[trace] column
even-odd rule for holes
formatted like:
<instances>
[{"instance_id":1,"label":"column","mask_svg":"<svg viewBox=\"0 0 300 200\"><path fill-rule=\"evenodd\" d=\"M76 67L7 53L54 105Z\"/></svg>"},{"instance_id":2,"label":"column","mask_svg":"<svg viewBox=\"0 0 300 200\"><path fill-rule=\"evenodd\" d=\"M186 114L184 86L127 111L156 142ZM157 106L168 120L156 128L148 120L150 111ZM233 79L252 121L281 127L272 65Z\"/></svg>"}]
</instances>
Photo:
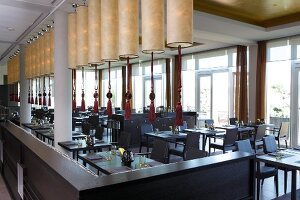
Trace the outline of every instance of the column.
<instances>
[{"instance_id":1,"label":"column","mask_svg":"<svg viewBox=\"0 0 300 200\"><path fill-rule=\"evenodd\" d=\"M54 13L54 20L55 24L54 31L54 50L55 48L54 57L54 101L55 105L54 112L54 133L55 147L61 150L63 149L56 143L63 141L72 141L72 117L71 113L72 113L71 107L72 103L71 72L67 67L67 61L68 57L67 52L67 13L59 10Z\"/></svg>"},{"instance_id":2,"label":"column","mask_svg":"<svg viewBox=\"0 0 300 200\"><path fill-rule=\"evenodd\" d=\"M31 104L28 103L28 95L29 87L28 89L29 83L28 85L28 80L25 79L25 45L20 45L20 123L30 123L31 121Z\"/></svg>"},{"instance_id":3,"label":"column","mask_svg":"<svg viewBox=\"0 0 300 200\"><path fill-rule=\"evenodd\" d=\"M248 96L249 102L249 120L251 120L253 122L257 121L256 120L255 114L256 110L256 78L257 60L257 51L258 47L257 44L252 44L254 45L249 45L249 81L248 79L249 87L249 98Z\"/></svg>"}]
</instances>

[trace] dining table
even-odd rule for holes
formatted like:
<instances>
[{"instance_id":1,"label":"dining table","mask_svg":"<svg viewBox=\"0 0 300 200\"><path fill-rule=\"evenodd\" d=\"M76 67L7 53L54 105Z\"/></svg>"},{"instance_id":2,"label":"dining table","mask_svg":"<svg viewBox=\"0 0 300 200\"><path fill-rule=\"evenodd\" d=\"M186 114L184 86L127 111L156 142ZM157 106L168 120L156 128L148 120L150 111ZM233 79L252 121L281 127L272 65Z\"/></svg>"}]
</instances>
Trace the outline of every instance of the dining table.
<instances>
[{"instance_id":1,"label":"dining table","mask_svg":"<svg viewBox=\"0 0 300 200\"><path fill-rule=\"evenodd\" d=\"M134 155L134 159L130 164L126 165L122 162L121 156L119 150L112 154L112 151L108 151L104 152L90 153L84 154L80 154L79 153L78 158L82 160L84 165L88 164L96 169L99 176L100 172L106 175L108 175L127 172L153 167L164 165L164 164L154 160L146 157L142 155ZM141 159L143 160L141 163Z\"/></svg>"},{"instance_id":2,"label":"dining table","mask_svg":"<svg viewBox=\"0 0 300 200\"><path fill-rule=\"evenodd\" d=\"M44 142L46 142L46 138L47 139L49 144L50 142L53 147L54 145L54 134L53 129L39 129L34 131L36 135L36 137L37 137L43 141ZM76 131L72 131L72 140L81 140L79 139L83 140L86 139L86 135L81 133L81 132Z\"/></svg>"},{"instance_id":3,"label":"dining table","mask_svg":"<svg viewBox=\"0 0 300 200\"><path fill-rule=\"evenodd\" d=\"M87 145L85 141L85 140L81 141L70 141L58 142L58 145L65 149L66 150L72 153L72 155L73 159L77 158L78 161L78 157L79 151L83 151L84 152L93 150L96 151L102 151L103 148L106 148L111 149L111 144L106 142L102 140L96 140L96 142L92 145Z\"/></svg>"},{"instance_id":4,"label":"dining table","mask_svg":"<svg viewBox=\"0 0 300 200\"><path fill-rule=\"evenodd\" d=\"M254 130L255 132L255 127L244 126L228 125L219 125L221 126L217 126L214 128L220 129L224 129L224 130L228 129L237 128L238 130L238 140L239 140L243 139L246 134L247 137L251 137L249 136L251 135Z\"/></svg>"},{"instance_id":5,"label":"dining table","mask_svg":"<svg viewBox=\"0 0 300 200\"><path fill-rule=\"evenodd\" d=\"M267 163L276 167L280 167L285 168L289 170L291 170L292 174L291 181L291 200L295 200L296 198L297 177L297 170L300 170L300 148L296 147L297 148L291 149L279 150L279 151L272 153L261 155L256 156L257 172L258 173L260 173L260 167L261 162L266 163ZM257 179L257 187L260 187L260 181L261 180ZM257 192L257 200L259 200L259 193ZM259 188L256 190L259 191Z\"/></svg>"},{"instance_id":6,"label":"dining table","mask_svg":"<svg viewBox=\"0 0 300 200\"><path fill-rule=\"evenodd\" d=\"M155 138L159 139L164 140L171 143L176 143L176 141L181 140L182 140L186 139L187 133L180 132L166 131L153 131L155 132L151 132L145 133L147 146L147 152L149 152L149 137Z\"/></svg>"},{"instance_id":7,"label":"dining table","mask_svg":"<svg viewBox=\"0 0 300 200\"><path fill-rule=\"evenodd\" d=\"M216 129L202 128L195 128L191 129L184 129L184 132L189 133L199 133L202 137L201 136L202 140L202 150L206 150L205 149L207 138L209 139L209 143L210 143L211 137L220 136L220 137L224 135L225 135L225 130L221 129L218 129L214 128Z\"/></svg>"}]
</instances>

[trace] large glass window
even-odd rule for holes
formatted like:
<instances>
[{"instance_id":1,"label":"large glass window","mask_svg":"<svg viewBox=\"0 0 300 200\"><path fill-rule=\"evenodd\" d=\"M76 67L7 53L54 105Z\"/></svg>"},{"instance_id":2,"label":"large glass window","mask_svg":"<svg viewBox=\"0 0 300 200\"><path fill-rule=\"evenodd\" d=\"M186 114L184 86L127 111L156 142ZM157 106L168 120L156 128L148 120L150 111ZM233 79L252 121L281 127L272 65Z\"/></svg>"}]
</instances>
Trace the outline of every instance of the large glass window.
<instances>
[{"instance_id":1,"label":"large glass window","mask_svg":"<svg viewBox=\"0 0 300 200\"><path fill-rule=\"evenodd\" d=\"M151 89L151 71L150 62L143 62L145 63L134 64L132 70L133 71L132 76L132 85L133 83L132 92L134 97L133 100L133 108L135 108L137 112L142 112L144 108L146 108L150 105L150 101L149 96ZM155 107L166 106L166 94L165 96L166 88L166 84L165 63L165 59L159 60L154 61L153 71L154 77L154 82L155 102L154 101Z\"/></svg>"},{"instance_id":2,"label":"large glass window","mask_svg":"<svg viewBox=\"0 0 300 200\"><path fill-rule=\"evenodd\" d=\"M111 80L111 91L112 95L113 95L111 100L112 102L112 107L122 107L122 68L120 67L115 67L117 68L113 68L112 67L110 76ZM102 106L105 107L106 107L107 103L107 99L106 94L108 91L108 84L109 80L108 69L104 70L103 70L102 89Z\"/></svg>"},{"instance_id":3,"label":"large glass window","mask_svg":"<svg viewBox=\"0 0 300 200\"><path fill-rule=\"evenodd\" d=\"M266 80L266 119L269 123L274 124L278 127L282 121L288 120L290 117L290 107L291 75L291 67L292 49L288 39L283 40L275 41L267 43L267 57Z\"/></svg>"},{"instance_id":4,"label":"large glass window","mask_svg":"<svg viewBox=\"0 0 300 200\"><path fill-rule=\"evenodd\" d=\"M93 95L95 90L95 72L92 70L85 70L83 71L84 75L84 81L83 83L82 74L82 70L76 70L76 98L77 106L80 106L82 97L81 98L82 90L83 89L84 89L85 97L85 102L86 108L94 105L94 99Z\"/></svg>"},{"instance_id":5,"label":"large glass window","mask_svg":"<svg viewBox=\"0 0 300 200\"><path fill-rule=\"evenodd\" d=\"M183 109L188 111L193 110L199 112L199 120L210 119L214 119L216 124L224 124L228 122L228 116L234 116L233 111L233 102L234 98L230 94L234 94L233 77L236 54L235 48L207 52L184 56L182 60L182 80L183 84L182 99Z\"/></svg>"}]
</instances>

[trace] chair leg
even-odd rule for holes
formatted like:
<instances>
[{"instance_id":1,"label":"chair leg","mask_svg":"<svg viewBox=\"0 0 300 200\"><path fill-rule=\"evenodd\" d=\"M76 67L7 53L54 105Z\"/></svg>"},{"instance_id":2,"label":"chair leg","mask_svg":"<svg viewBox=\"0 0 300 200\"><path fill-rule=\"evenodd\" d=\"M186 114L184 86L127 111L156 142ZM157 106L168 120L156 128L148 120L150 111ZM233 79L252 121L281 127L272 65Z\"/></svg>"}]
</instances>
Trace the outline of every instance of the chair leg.
<instances>
[{"instance_id":1,"label":"chair leg","mask_svg":"<svg viewBox=\"0 0 300 200\"><path fill-rule=\"evenodd\" d=\"M280 139L278 137L278 148L280 148Z\"/></svg>"},{"instance_id":2,"label":"chair leg","mask_svg":"<svg viewBox=\"0 0 300 200\"><path fill-rule=\"evenodd\" d=\"M257 177L257 198L255 199L259 200L260 194L260 179L261 178Z\"/></svg>"},{"instance_id":3,"label":"chair leg","mask_svg":"<svg viewBox=\"0 0 300 200\"><path fill-rule=\"evenodd\" d=\"M264 181L264 179L263 177L261 185L263 185Z\"/></svg>"},{"instance_id":4,"label":"chair leg","mask_svg":"<svg viewBox=\"0 0 300 200\"><path fill-rule=\"evenodd\" d=\"M287 177L288 175L287 170L284 170L284 192L286 195L287 187Z\"/></svg>"},{"instance_id":5,"label":"chair leg","mask_svg":"<svg viewBox=\"0 0 300 200\"><path fill-rule=\"evenodd\" d=\"M276 195L278 198L278 173L274 178L275 179L275 183L276 185L275 184L276 190Z\"/></svg>"},{"instance_id":6,"label":"chair leg","mask_svg":"<svg viewBox=\"0 0 300 200\"><path fill-rule=\"evenodd\" d=\"M211 154L211 149L209 145L209 157Z\"/></svg>"},{"instance_id":7,"label":"chair leg","mask_svg":"<svg viewBox=\"0 0 300 200\"><path fill-rule=\"evenodd\" d=\"M286 148L288 148L287 141L288 140L285 140Z\"/></svg>"},{"instance_id":8,"label":"chair leg","mask_svg":"<svg viewBox=\"0 0 300 200\"><path fill-rule=\"evenodd\" d=\"M139 153L141 153L142 147L142 145L140 145L139 149Z\"/></svg>"}]
</instances>

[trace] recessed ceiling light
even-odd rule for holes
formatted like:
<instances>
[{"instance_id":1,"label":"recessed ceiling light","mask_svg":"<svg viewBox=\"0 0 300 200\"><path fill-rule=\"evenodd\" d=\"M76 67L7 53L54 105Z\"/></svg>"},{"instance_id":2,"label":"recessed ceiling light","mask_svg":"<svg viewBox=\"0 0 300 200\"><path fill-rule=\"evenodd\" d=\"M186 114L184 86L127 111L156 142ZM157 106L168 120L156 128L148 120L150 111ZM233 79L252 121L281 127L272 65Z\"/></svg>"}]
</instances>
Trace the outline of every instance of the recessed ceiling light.
<instances>
[{"instance_id":1,"label":"recessed ceiling light","mask_svg":"<svg viewBox=\"0 0 300 200\"><path fill-rule=\"evenodd\" d=\"M7 27L7 30L11 31L15 31L15 29L11 27Z\"/></svg>"}]
</instances>

